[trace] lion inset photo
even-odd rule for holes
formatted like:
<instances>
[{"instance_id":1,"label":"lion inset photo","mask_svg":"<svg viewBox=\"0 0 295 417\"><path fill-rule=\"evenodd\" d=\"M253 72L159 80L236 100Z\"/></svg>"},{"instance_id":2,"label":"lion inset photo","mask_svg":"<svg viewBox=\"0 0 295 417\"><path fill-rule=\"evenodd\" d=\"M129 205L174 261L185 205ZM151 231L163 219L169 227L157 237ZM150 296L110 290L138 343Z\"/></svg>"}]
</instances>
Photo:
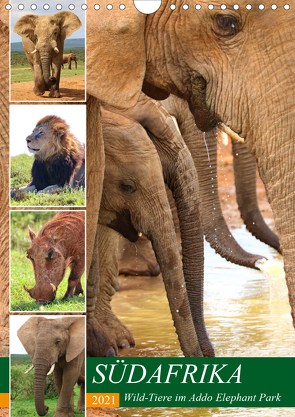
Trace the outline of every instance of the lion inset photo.
<instances>
[{"instance_id":1,"label":"lion inset photo","mask_svg":"<svg viewBox=\"0 0 295 417\"><path fill-rule=\"evenodd\" d=\"M86 105L74 105L70 106L60 105L10 105L10 150L11 164L10 168L11 180L10 188L11 206L85 206L85 172L86 112Z\"/></svg>"},{"instance_id":2,"label":"lion inset photo","mask_svg":"<svg viewBox=\"0 0 295 417\"><path fill-rule=\"evenodd\" d=\"M11 211L10 227L10 311L85 311L85 211L39 211Z\"/></svg>"},{"instance_id":3,"label":"lion inset photo","mask_svg":"<svg viewBox=\"0 0 295 417\"><path fill-rule=\"evenodd\" d=\"M58 9L53 5L45 4L40 0L35 1L27 0L22 1L23 11L19 7L19 2L15 0L11 1L10 52L11 74L10 101L85 101L85 12L80 6L74 7L74 11L69 11L68 4L60 4Z\"/></svg>"}]
</instances>

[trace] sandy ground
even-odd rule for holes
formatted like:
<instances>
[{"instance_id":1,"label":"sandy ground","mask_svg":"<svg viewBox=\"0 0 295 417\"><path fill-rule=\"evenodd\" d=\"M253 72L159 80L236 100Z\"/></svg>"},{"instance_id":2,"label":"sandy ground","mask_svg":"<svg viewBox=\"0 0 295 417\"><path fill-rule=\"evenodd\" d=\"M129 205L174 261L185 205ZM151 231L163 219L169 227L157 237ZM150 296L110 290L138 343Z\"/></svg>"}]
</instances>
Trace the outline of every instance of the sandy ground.
<instances>
[{"instance_id":1,"label":"sandy ground","mask_svg":"<svg viewBox=\"0 0 295 417\"><path fill-rule=\"evenodd\" d=\"M49 91L46 91L43 96L37 96L33 93L34 81L19 83L21 82L13 83L11 85L11 97L10 101L42 101L49 102L53 101L58 103L64 101L85 101L85 76L73 76L69 78L61 78L60 83L60 90L61 98L58 99L54 98L49 98Z\"/></svg>"},{"instance_id":2,"label":"sandy ground","mask_svg":"<svg viewBox=\"0 0 295 417\"><path fill-rule=\"evenodd\" d=\"M98 417L96 416L105 417L121 417L117 414L113 414L109 409L101 408L87 408L87 417ZM1 413L0 416L1 417Z\"/></svg>"},{"instance_id":3,"label":"sandy ground","mask_svg":"<svg viewBox=\"0 0 295 417\"><path fill-rule=\"evenodd\" d=\"M0 408L0 417L9 417L9 408Z\"/></svg>"}]
</instances>

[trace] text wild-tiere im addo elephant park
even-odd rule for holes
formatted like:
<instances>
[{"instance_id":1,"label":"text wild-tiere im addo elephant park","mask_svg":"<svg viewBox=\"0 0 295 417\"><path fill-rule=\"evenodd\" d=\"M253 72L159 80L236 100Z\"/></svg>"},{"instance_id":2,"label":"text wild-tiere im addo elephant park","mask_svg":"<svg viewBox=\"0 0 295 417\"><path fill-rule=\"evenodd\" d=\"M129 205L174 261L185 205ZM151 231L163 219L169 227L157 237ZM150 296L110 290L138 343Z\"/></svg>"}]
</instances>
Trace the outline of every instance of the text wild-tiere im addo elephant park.
<instances>
[{"instance_id":1,"label":"text wild-tiere im addo elephant park","mask_svg":"<svg viewBox=\"0 0 295 417\"><path fill-rule=\"evenodd\" d=\"M220 394L213 406L205 399L184 406L162 406L157 396L179 373L171 368L164 378L159 369L149 376L154 391L149 400L152 406L141 405L138 392L136 406L92 404L85 395L85 383L91 358L96 358L96 377L106 378L101 369L115 371L115 363L127 372L131 365L130 384L136 369L133 360L168 358L197 364L186 370L183 381L196 384L196 394L206 394L206 383L225 383L229 389L243 381L243 367L236 366L227 377L212 364L220 358L292 358L295 353L295 155L294 151L295 95L295 10L293 4L265 4L257 1L231 0L225 3L193 0L125 1L49 4L25 1L22 6L14 0L9 4L0 0L0 72L1 202L0 206L1 330L1 358L10 357L10 416L32 415L67 416L86 415L149 416L257 415L268 416L268 408L280 407L281 393L249 393L252 408L239 408ZM291 416L293 404L278 409L274 415ZM8 415L8 403L0 404L0 415ZM97 392L106 392L98 381ZM171 390L179 388L175 380Z\"/></svg>"}]
</instances>

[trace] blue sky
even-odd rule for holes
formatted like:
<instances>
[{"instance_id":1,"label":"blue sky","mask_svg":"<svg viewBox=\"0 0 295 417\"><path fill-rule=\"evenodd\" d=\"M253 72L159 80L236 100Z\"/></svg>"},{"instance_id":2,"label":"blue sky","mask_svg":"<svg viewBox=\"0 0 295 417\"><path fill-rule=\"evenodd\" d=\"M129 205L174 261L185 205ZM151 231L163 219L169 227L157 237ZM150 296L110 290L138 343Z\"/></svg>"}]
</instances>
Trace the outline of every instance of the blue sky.
<instances>
[{"instance_id":1,"label":"blue sky","mask_svg":"<svg viewBox=\"0 0 295 417\"><path fill-rule=\"evenodd\" d=\"M29 105L10 105L10 156L15 156L24 153L30 155L27 149L26 142L26 138L32 131L40 119L47 115L55 115L63 118L70 127L71 131L81 143L86 143L86 105L61 105L63 104L49 105L31 104Z\"/></svg>"},{"instance_id":2,"label":"blue sky","mask_svg":"<svg viewBox=\"0 0 295 417\"><path fill-rule=\"evenodd\" d=\"M77 15L82 23L82 27L73 33L68 39L85 38L85 16L86 12L81 9L81 5L87 2L83 0L66 0L68 1L58 0L53 1L51 0L11 0L10 3L12 7L10 12L11 42L21 42L21 37L13 32L13 27L17 20L23 16L27 14L46 15L52 15L59 12L59 11L71 11ZM43 8L43 4L47 4L51 7L48 11ZM24 10L19 10L18 7L19 3L24 5ZM57 4L62 4L62 9L57 11L56 6ZM69 7L70 4L74 4L76 9L70 10ZM31 7L32 4L36 4L37 8L36 10L32 10Z\"/></svg>"}]
</instances>

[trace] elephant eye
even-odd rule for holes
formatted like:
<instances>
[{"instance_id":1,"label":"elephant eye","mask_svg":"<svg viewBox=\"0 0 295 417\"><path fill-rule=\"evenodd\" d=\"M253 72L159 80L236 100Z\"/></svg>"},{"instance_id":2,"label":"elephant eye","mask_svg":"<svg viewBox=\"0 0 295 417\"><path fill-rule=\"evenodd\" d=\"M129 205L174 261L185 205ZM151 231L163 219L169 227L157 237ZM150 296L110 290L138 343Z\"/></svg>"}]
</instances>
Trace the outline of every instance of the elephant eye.
<instances>
[{"instance_id":1,"label":"elephant eye","mask_svg":"<svg viewBox=\"0 0 295 417\"><path fill-rule=\"evenodd\" d=\"M58 345L61 341L62 340L57 340L55 343L55 345Z\"/></svg>"},{"instance_id":2,"label":"elephant eye","mask_svg":"<svg viewBox=\"0 0 295 417\"><path fill-rule=\"evenodd\" d=\"M218 14L215 17L216 26L215 29L216 34L223 37L232 37L236 35L239 31L239 23L236 17L231 15Z\"/></svg>"},{"instance_id":3,"label":"elephant eye","mask_svg":"<svg viewBox=\"0 0 295 417\"><path fill-rule=\"evenodd\" d=\"M123 181L120 185L121 190L126 193L131 194L135 192L136 190L136 186L132 184L128 183L123 183Z\"/></svg>"}]
</instances>

